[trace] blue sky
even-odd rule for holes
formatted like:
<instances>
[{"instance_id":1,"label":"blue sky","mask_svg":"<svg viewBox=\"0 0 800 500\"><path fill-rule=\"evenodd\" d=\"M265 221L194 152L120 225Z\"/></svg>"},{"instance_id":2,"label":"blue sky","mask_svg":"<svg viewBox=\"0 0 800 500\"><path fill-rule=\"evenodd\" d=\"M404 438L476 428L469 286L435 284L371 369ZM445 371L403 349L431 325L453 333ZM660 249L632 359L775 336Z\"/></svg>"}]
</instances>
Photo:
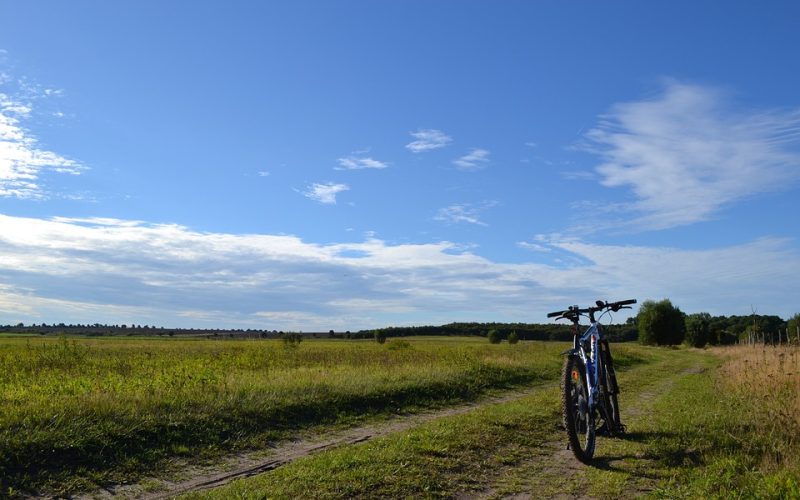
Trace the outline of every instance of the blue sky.
<instances>
[{"instance_id":1,"label":"blue sky","mask_svg":"<svg viewBox=\"0 0 800 500\"><path fill-rule=\"evenodd\" d=\"M0 322L95 322L319 330L468 321L546 321L546 311L599 299L670 299L688 313L792 315L800 310L800 247L797 217L800 191L800 34L797 2L387 2L316 2L0 1Z\"/></svg>"}]
</instances>

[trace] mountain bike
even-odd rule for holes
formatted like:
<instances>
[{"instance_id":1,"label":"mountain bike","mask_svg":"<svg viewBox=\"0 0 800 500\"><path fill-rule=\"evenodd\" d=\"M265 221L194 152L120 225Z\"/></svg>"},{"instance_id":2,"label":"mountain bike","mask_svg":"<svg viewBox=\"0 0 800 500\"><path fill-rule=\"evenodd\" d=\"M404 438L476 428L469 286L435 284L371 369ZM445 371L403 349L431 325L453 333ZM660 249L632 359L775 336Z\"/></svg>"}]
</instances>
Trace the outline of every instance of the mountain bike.
<instances>
[{"instance_id":1,"label":"mountain bike","mask_svg":"<svg viewBox=\"0 0 800 500\"><path fill-rule=\"evenodd\" d=\"M595 448L595 439L597 434L616 436L623 434L625 429L620 420L618 397L619 391L609 344L603 333L601 326L595 318L595 313L602 312L599 318L609 312L615 312L621 309L630 309L629 305L637 303L635 299L631 299L610 303L598 300L595 307L581 308L572 305L566 310L547 313L548 318L564 319L572 322L573 334L573 347L561 354L566 355L562 380L562 408L564 425L569 437L569 447L579 461L587 463L592 459ZM579 330L579 321L581 316L588 316L590 324L582 335Z\"/></svg>"}]
</instances>

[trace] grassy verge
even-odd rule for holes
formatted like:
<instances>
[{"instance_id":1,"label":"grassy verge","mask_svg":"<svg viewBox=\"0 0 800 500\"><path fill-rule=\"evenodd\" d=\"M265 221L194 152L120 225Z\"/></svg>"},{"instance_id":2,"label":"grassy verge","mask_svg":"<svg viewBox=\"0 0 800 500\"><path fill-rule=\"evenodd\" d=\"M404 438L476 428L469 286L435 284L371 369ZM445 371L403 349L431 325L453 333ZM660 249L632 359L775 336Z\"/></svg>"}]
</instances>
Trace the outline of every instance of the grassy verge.
<instances>
[{"instance_id":1,"label":"grassy verge","mask_svg":"<svg viewBox=\"0 0 800 500\"><path fill-rule=\"evenodd\" d=\"M66 494L110 482L124 482L151 472L171 457L212 457L241 448L263 446L266 442L291 435L299 429L322 424L340 425L381 414L472 399L488 391L558 377L562 345L536 342L493 346L483 340L415 339L378 344L371 342L308 341L292 348L277 341L232 341L184 340L4 338L0 340L0 494L11 495L22 492ZM633 354L626 361L639 362Z\"/></svg>"}]
</instances>

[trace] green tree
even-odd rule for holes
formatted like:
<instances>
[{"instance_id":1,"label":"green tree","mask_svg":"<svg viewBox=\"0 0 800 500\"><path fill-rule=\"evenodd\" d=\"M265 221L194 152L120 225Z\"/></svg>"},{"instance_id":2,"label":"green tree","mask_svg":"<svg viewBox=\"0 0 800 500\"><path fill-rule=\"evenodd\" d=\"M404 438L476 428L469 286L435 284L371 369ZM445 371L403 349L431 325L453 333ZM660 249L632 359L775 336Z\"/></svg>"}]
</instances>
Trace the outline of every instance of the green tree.
<instances>
[{"instance_id":1,"label":"green tree","mask_svg":"<svg viewBox=\"0 0 800 500\"><path fill-rule=\"evenodd\" d=\"M509 344L514 344L518 343L519 339L519 337L516 331L512 331L508 336L508 340Z\"/></svg>"},{"instance_id":2,"label":"green tree","mask_svg":"<svg viewBox=\"0 0 800 500\"><path fill-rule=\"evenodd\" d=\"M658 302L650 300L643 302L637 316L637 322L639 334L639 341L644 344L653 345L674 345L679 344L683 341L685 334L684 316L680 309L672 305L670 299L664 299Z\"/></svg>"},{"instance_id":3,"label":"green tree","mask_svg":"<svg viewBox=\"0 0 800 500\"><path fill-rule=\"evenodd\" d=\"M374 337L376 341L380 344L384 344L386 341L387 336L385 330L381 329L378 329L374 330Z\"/></svg>"},{"instance_id":4,"label":"green tree","mask_svg":"<svg viewBox=\"0 0 800 500\"><path fill-rule=\"evenodd\" d=\"M492 329L488 331L487 337L490 343L494 344L498 344L501 342L502 338L499 332L495 329Z\"/></svg>"},{"instance_id":5,"label":"green tree","mask_svg":"<svg viewBox=\"0 0 800 500\"><path fill-rule=\"evenodd\" d=\"M710 314L706 313L697 313L686 316L685 321L685 336L684 341L687 345L699 348L705 346L709 341L710 322L711 318Z\"/></svg>"},{"instance_id":6,"label":"green tree","mask_svg":"<svg viewBox=\"0 0 800 500\"><path fill-rule=\"evenodd\" d=\"M798 328L800 325L800 313L798 313L788 320L787 326L789 338L796 342L800 340L798 337Z\"/></svg>"}]
</instances>

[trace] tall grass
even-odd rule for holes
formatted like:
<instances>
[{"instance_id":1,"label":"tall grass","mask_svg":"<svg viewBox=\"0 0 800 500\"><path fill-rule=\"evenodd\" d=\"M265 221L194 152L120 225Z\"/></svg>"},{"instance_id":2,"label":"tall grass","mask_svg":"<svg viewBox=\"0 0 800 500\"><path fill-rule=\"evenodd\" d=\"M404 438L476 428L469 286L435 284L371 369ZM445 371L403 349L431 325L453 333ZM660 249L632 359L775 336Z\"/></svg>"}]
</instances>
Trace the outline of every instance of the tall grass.
<instances>
[{"instance_id":1,"label":"tall grass","mask_svg":"<svg viewBox=\"0 0 800 500\"><path fill-rule=\"evenodd\" d=\"M213 341L209 340L0 338L0 495L22 490L64 494L100 483L130 479L176 455L209 456L248 446L258 446L304 426L347 422L368 415L474 398L485 390L558 377L560 345L530 342L517 345L489 345L484 342L420 339L382 345L371 342L309 341L289 348L279 341Z\"/></svg>"},{"instance_id":2,"label":"tall grass","mask_svg":"<svg viewBox=\"0 0 800 500\"><path fill-rule=\"evenodd\" d=\"M787 467L800 473L800 348L796 346L739 346L717 349L727 360L720 370L719 384L721 389L733 397L742 420L749 424L753 438L740 440L747 453L759 457L761 468L768 471Z\"/></svg>"}]
</instances>

